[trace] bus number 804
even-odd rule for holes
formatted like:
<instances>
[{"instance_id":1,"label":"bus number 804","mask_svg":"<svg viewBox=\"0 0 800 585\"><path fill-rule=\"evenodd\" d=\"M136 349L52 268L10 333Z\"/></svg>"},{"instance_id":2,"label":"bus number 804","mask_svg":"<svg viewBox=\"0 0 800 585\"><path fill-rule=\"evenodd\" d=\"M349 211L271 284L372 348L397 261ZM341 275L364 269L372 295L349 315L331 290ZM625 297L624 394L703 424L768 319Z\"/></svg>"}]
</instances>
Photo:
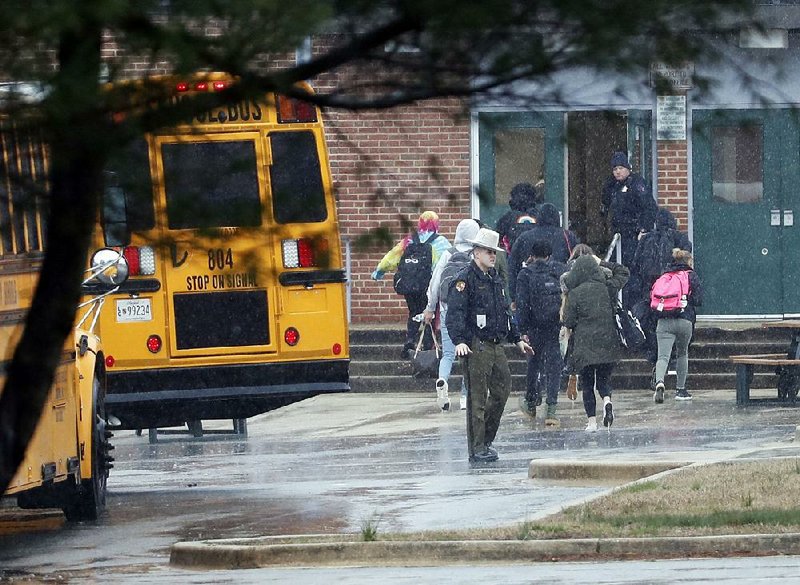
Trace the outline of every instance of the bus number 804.
<instances>
[{"instance_id":1,"label":"bus number 804","mask_svg":"<svg viewBox=\"0 0 800 585\"><path fill-rule=\"evenodd\" d=\"M220 249L214 249L208 250L208 264L209 270L214 270L216 269L223 270L226 266L232 269L233 267L232 252L231 247L226 250Z\"/></svg>"}]
</instances>

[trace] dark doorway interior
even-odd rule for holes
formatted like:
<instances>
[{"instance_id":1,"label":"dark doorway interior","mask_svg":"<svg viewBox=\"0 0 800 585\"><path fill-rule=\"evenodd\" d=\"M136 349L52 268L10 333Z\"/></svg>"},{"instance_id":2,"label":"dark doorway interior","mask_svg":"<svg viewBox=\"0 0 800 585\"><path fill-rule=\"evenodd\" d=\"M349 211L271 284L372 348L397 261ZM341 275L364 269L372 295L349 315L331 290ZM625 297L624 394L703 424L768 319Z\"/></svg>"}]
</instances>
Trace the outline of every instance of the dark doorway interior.
<instances>
[{"instance_id":1,"label":"dark doorway interior","mask_svg":"<svg viewBox=\"0 0 800 585\"><path fill-rule=\"evenodd\" d=\"M602 188L611 171L609 166L612 153L616 150L627 150L627 115L623 112L570 112L568 116L568 200L570 227L579 237L581 241L590 245L598 252L606 250L611 238L610 229L607 219L603 219L600 214Z\"/></svg>"}]
</instances>

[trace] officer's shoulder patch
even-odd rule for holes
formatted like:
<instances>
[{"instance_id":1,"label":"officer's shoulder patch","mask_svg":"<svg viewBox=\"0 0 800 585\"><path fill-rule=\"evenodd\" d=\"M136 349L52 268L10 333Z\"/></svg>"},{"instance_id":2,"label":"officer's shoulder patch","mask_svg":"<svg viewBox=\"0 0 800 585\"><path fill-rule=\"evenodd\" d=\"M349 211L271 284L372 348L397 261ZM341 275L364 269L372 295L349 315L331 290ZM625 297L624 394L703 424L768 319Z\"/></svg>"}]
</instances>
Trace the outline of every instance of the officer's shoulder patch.
<instances>
[{"instance_id":1,"label":"officer's shoulder patch","mask_svg":"<svg viewBox=\"0 0 800 585\"><path fill-rule=\"evenodd\" d=\"M455 288L458 292L462 292L465 290L466 286L466 282L463 280L459 280L454 284Z\"/></svg>"}]
</instances>

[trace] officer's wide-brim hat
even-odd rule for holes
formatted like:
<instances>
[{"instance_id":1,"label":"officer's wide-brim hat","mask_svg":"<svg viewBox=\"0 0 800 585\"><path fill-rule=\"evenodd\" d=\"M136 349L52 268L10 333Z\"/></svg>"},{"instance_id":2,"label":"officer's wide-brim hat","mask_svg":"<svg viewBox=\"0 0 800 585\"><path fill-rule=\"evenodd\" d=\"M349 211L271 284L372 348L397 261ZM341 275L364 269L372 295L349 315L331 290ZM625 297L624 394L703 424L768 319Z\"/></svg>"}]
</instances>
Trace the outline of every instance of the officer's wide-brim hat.
<instances>
[{"instance_id":1,"label":"officer's wide-brim hat","mask_svg":"<svg viewBox=\"0 0 800 585\"><path fill-rule=\"evenodd\" d=\"M475 247L479 247L500 252L502 249L498 246L499 240L499 236L498 232L485 228L481 228L474 239L467 240L467 242L471 244Z\"/></svg>"}]
</instances>

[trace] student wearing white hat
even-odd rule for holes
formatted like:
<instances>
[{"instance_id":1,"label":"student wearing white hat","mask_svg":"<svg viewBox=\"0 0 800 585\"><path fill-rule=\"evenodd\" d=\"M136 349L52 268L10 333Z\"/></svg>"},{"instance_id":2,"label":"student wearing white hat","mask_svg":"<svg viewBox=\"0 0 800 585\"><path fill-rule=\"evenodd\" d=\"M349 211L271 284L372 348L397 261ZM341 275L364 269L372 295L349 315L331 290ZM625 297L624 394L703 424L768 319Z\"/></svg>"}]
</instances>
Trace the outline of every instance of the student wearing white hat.
<instances>
[{"instance_id":1,"label":"student wearing white hat","mask_svg":"<svg viewBox=\"0 0 800 585\"><path fill-rule=\"evenodd\" d=\"M497 461L498 455L492 446L511 387L511 376L503 345L504 341L511 341L525 353L533 353L531 347L521 339L517 328L512 319L502 281L494 267L499 246L499 233L482 227L475 238L469 241L473 246L473 260L451 283L448 295L447 329L454 344L456 355L465 359L465 372L468 389L467 414L467 434L470 463L483 463Z\"/></svg>"}]
</instances>

